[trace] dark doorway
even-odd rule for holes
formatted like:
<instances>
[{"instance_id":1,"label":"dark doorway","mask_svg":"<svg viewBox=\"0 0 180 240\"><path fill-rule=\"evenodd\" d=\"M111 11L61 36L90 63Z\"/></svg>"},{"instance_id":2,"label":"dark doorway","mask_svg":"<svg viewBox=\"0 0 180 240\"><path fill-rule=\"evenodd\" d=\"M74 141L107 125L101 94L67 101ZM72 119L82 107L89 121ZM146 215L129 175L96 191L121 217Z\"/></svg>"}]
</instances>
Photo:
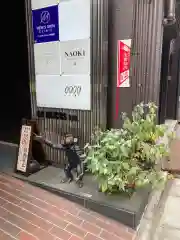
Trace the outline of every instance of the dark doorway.
<instances>
[{"instance_id":1,"label":"dark doorway","mask_svg":"<svg viewBox=\"0 0 180 240\"><path fill-rule=\"evenodd\" d=\"M173 26L166 26L164 30L163 42L162 55L161 74L161 78L159 106L159 115L160 123L162 123L167 119L176 119L176 110L177 94L176 89L177 91L177 74L178 60L177 56L178 48L178 44L177 46L178 41L176 25L171 25Z\"/></svg>"},{"instance_id":2,"label":"dark doorway","mask_svg":"<svg viewBox=\"0 0 180 240\"><path fill-rule=\"evenodd\" d=\"M167 110L166 115L168 119L178 119L179 98L179 87L180 81L179 77L180 67L180 39L179 37L175 39L174 46L174 51L171 55L171 60L170 64L171 68L171 77L168 85L167 104Z\"/></svg>"},{"instance_id":3,"label":"dark doorway","mask_svg":"<svg viewBox=\"0 0 180 240\"><path fill-rule=\"evenodd\" d=\"M163 42L162 53L161 70L161 80L160 89L159 106L159 117L160 123L162 123L164 122L166 118L167 105L167 101L168 83L168 75L169 57L170 43L171 39L166 32L166 29L164 32Z\"/></svg>"},{"instance_id":4,"label":"dark doorway","mask_svg":"<svg viewBox=\"0 0 180 240\"><path fill-rule=\"evenodd\" d=\"M6 24L1 24L1 28L3 35L7 37L3 39L1 53L1 88L0 101L1 105L0 110L0 141L5 141L14 143L18 143L20 134L20 130L21 122L22 118L31 118L31 107L30 94L29 83L28 62L28 58L27 37L26 32L25 9L25 0L19 0L12 3L6 1L2 4L7 6L1 9L7 9L7 14L5 10L4 14L9 16L6 17Z\"/></svg>"},{"instance_id":5,"label":"dark doorway","mask_svg":"<svg viewBox=\"0 0 180 240\"><path fill-rule=\"evenodd\" d=\"M177 109L176 115L179 122L180 120L180 48L179 51L179 55L178 70L178 74L177 72L178 78L177 76L178 79L178 83L177 94L177 98L176 111Z\"/></svg>"},{"instance_id":6,"label":"dark doorway","mask_svg":"<svg viewBox=\"0 0 180 240\"><path fill-rule=\"evenodd\" d=\"M160 121L161 123L165 121L165 119L178 119L179 98L180 86L180 78L179 74L180 70L180 34L179 36L180 30L180 0L176 1L176 22L172 25L166 25L164 28L163 46L162 57L161 81L161 85L160 100L159 98L160 104L160 110L159 115Z\"/></svg>"},{"instance_id":7,"label":"dark doorway","mask_svg":"<svg viewBox=\"0 0 180 240\"><path fill-rule=\"evenodd\" d=\"M167 38L164 38L163 47L162 62L161 83L160 104L160 122L162 123L167 119L176 119L178 118L179 86L180 82L179 84L180 78L179 80L180 62L180 37L172 38L172 35L169 34L164 36Z\"/></svg>"}]
</instances>

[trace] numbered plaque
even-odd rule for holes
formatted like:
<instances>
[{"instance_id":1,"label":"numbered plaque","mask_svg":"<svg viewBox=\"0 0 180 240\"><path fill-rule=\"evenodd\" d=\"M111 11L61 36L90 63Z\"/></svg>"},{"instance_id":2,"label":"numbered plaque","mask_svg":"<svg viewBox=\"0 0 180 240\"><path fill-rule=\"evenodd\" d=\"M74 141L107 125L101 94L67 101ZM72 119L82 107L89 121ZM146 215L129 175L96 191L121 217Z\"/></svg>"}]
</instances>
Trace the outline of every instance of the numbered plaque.
<instances>
[{"instance_id":1,"label":"numbered plaque","mask_svg":"<svg viewBox=\"0 0 180 240\"><path fill-rule=\"evenodd\" d=\"M48 42L50 43L46 43L36 44L34 46L35 66L35 70L36 74L49 75L60 75L60 42Z\"/></svg>"},{"instance_id":2,"label":"numbered plaque","mask_svg":"<svg viewBox=\"0 0 180 240\"><path fill-rule=\"evenodd\" d=\"M40 107L56 108L73 109L86 110L90 110L91 104L91 100L90 79L90 75L84 75L62 76L57 76L37 75L36 78L36 86L37 106Z\"/></svg>"},{"instance_id":3,"label":"numbered plaque","mask_svg":"<svg viewBox=\"0 0 180 240\"><path fill-rule=\"evenodd\" d=\"M60 42L60 46L61 64L61 69L62 75L84 74L90 74L90 39L85 39L83 40L76 40L64 42Z\"/></svg>"}]
</instances>

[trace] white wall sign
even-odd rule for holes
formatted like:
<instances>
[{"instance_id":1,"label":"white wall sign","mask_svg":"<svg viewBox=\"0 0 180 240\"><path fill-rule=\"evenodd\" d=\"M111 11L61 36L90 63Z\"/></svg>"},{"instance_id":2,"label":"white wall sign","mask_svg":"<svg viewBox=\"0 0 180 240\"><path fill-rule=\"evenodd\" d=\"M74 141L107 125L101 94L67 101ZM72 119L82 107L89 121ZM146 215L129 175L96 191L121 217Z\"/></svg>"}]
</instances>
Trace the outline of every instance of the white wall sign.
<instances>
[{"instance_id":1,"label":"white wall sign","mask_svg":"<svg viewBox=\"0 0 180 240\"><path fill-rule=\"evenodd\" d=\"M62 75L82 74L90 74L90 39L86 39L84 40L76 40L64 42L60 42L60 47L61 63L61 67Z\"/></svg>"},{"instance_id":2,"label":"white wall sign","mask_svg":"<svg viewBox=\"0 0 180 240\"><path fill-rule=\"evenodd\" d=\"M33 10L36 9L38 9L50 6L57 5L57 2L58 4L60 0L31 0L31 5Z\"/></svg>"},{"instance_id":3,"label":"white wall sign","mask_svg":"<svg viewBox=\"0 0 180 240\"><path fill-rule=\"evenodd\" d=\"M33 25L34 37L35 41L34 48L36 82L36 90L37 106L41 107L70 109L91 110L91 103L90 62L91 58L90 53L90 37L91 33L90 28L91 16L90 18L91 4L91 0L32 0ZM45 30L49 31L47 36L46 32L43 32L43 39L39 37L39 32L38 24L42 25L45 22L41 22L41 14L43 10L46 13L44 17L53 23L50 26L54 24L56 28L54 28L53 37L47 24L46 29L42 26ZM51 8L52 14L49 14Z\"/></svg>"},{"instance_id":4,"label":"white wall sign","mask_svg":"<svg viewBox=\"0 0 180 240\"><path fill-rule=\"evenodd\" d=\"M71 109L90 110L91 106L91 99L90 95L91 93L90 80L90 76L88 75L82 75L64 76L60 76L56 75L52 76L44 75L37 75L36 78L36 88L37 106L39 107L60 108Z\"/></svg>"},{"instance_id":5,"label":"white wall sign","mask_svg":"<svg viewBox=\"0 0 180 240\"><path fill-rule=\"evenodd\" d=\"M60 68L60 42L48 42L50 43L46 43L36 44L34 46L35 66L35 70L36 74L40 74L45 75L43 74L52 75L57 75L61 73Z\"/></svg>"},{"instance_id":6,"label":"white wall sign","mask_svg":"<svg viewBox=\"0 0 180 240\"><path fill-rule=\"evenodd\" d=\"M60 1L59 6L59 27L60 41L64 41L80 39L86 39L90 37L90 0L68 0L64 1Z\"/></svg>"},{"instance_id":7,"label":"white wall sign","mask_svg":"<svg viewBox=\"0 0 180 240\"><path fill-rule=\"evenodd\" d=\"M25 173L26 172L28 160L29 150L31 135L31 130L32 130L31 126L23 125L21 131L21 135L19 149L17 164L17 170Z\"/></svg>"}]
</instances>

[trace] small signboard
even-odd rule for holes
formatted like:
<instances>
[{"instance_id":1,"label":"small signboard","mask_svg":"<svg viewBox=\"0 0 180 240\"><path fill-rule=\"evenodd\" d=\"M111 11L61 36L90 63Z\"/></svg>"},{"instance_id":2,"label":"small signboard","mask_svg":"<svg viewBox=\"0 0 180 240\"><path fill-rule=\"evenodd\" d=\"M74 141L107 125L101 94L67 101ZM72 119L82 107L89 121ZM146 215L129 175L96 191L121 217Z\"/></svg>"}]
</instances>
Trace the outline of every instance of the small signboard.
<instances>
[{"instance_id":1,"label":"small signboard","mask_svg":"<svg viewBox=\"0 0 180 240\"><path fill-rule=\"evenodd\" d=\"M27 171L28 166L29 162L29 150L31 141L32 131L32 127L27 125L22 125L20 140L19 151L18 155L17 164L16 170L21 172L26 173Z\"/></svg>"},{"instance_id":2,"label":"small signboard","mask_svg":"<svg viewBox=\"0 0 180 240\"><path fill-rule=\"evenodd\" d=\"M33 22L34 43L43 43L48 42L59 41L59 24L58 9L58 5L54 5L56 6L52 6L44 8L33 10L32 9Z\"/></svg>"},{"instance_id":3,"label":"small signboard","mask_svg":"<svg viewBox=\"0 0 180 240\"><path fill-rule=\"evenodd\" d=\"M130 69L130 63L131 45L131 39L127 39L125 40L118 40L117 55L117 87L130 87L130 81L129 77Z\"/></svg>"},{"instance_id":4,"label":"small signboard","mask_svg":"<svg viewBox=\"0 0 180 240\"><path fill-rule=\"evenodd\" d=\"M17 172L27 176L32 173L31 172L30 165L30 160L36 159L35 160L41 165L46 165L46 157L42 144L34 139L34 134L37 135L41 134L40 133L38 128L36 120L29 120L23 119L23 121L21 131L19 148L16 165L15 168L15 172Z\"/></svg>"}]
</instances>

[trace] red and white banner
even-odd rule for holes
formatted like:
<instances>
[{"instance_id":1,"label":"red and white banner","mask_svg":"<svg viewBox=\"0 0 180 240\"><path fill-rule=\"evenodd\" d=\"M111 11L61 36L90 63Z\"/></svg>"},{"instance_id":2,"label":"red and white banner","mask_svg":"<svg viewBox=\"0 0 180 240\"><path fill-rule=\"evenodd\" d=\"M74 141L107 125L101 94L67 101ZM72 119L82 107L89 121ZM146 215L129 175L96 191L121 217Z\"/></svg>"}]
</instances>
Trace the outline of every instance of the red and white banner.
<instances>
[{"instance_id":1,"label":"red and white banner","mask_svg":"<svg viewBox=\"0 0 180 240\"><path fill-rule=\"evenodd\" d=\"M130 87L130 81L129 77L130 63L131 45L131 39L128 39L124 40L118 40L117 55L117 87Z\"/></svg>"}]
</instances>

